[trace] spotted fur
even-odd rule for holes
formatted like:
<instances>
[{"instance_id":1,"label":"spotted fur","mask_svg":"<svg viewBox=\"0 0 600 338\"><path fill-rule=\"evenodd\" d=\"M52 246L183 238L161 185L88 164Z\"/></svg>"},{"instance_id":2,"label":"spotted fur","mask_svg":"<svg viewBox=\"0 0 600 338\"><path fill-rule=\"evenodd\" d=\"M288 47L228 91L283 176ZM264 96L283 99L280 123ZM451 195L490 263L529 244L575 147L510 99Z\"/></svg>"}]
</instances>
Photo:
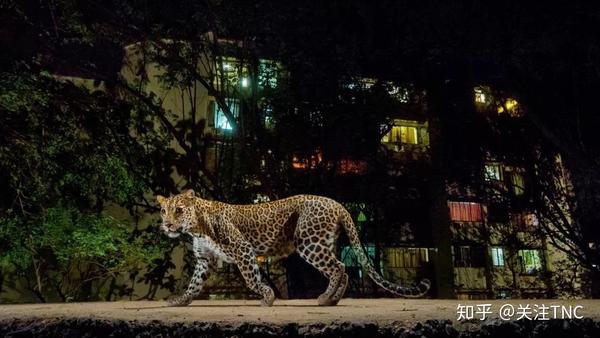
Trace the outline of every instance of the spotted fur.
<instances>
[{"instance_id":1,"label":"spotted fur","mask_svg":"<svg viewBox=\"0 0 600 338\"><path fill-rule=\"evenodd\" d=\"M169 198L156 196L161 208L162 223L161 228L169 237L174 238L183 233L193 236L193 249L196 260L196 267L189 286L184 294L168 303L173 306L188 305L201 290L202 284L206 279L210 265L222 261L236 263L248 287L263 297L262 304L269 306L273 304L274 294L271 288L262 282L256 258L257 255L286 256L295 251L330 280L327 289L318 298L319 305L336 305L344 294L348 283L348 277L343 264L335 256L335 243L342 228L347 234L360 263L372 279L380 286L395 294L405 297L421 297L429 290L430 282L424 279L417 287L407 287L392 283L384 279L378 274L369 261L361 245L357 231L349 213L341 204L329 198L311 195L298 195L271 202L249 205L233 205L215 201L206 200L196 197L193 191L189 191Z\"/></svg>"}]
</instances>

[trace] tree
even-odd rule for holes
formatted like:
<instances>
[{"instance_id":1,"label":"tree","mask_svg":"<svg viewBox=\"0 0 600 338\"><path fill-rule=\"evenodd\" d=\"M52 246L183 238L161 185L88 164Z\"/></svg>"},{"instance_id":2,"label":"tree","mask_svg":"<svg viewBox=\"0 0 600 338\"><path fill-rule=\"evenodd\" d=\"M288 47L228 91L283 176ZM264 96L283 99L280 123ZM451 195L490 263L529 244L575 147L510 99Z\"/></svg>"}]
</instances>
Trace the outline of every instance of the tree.
<instances>
[{"instance_id":1,"label":"tree","mask_svg":"<svg viewBox=\"0 0 600 338\"><path fill-rule=\"evenodd\" d=\"M404 109L386 98L383 82L364 94L342 89L340 82L367 75L411 84L425 91L435 124L457 132L466 143L432 144L433 166L425 169L440 180L431 183L426 197L440 209L445 209L443 179L454 172L468 181L480 173L482 154L477 134L466 133L473 124L472 87L481 83L504 89L529 110L525 117L554 148L543 154L560 151L575 183L576 208L571 208L582 238L596 238L594 207L599 195L591 188L597 186L597 149L593 142L598 123L593 96L598 87L597 44L593 30L595 19L585 4L540 7L519 2L453 4L433 2L416 4L404 0L366 5L357 1L293 4L233 1L117 2L81 2L65 0L47 4L28 1L4 3L1 42L8 52L1 57L3 70L13 71L15 64L36 65L55 74L66 68L103 82L108 91L97 97L108 109L95 132L112 131L120 140L111 144L108 153L121 159L113 163L144 187L117 202L126 206L153 209L153 204L145 198L150 192L173 193L188 185L208 196L233 202L249 202L263 195L275 198L298 192L320 193L343 199L410 183L376 178L385 171L377 148L391 112ZM214 136L207 127L211 121L201 119L195 97L200 91L212 96L232 131ZM178 90L185 109L166 111L159 95L153 95L144 76L149 66L161 68L161 86ZM355 181L335 174L340 161L362 159L376 167L367 179ZM137 43L143 56L136 65L138 83L119 76L124 47ZM286 70L275 88L259 87L261 59L281 61ZM82 180L78 196L101 195L94 207L85 199L77 208L92 208L96 213L111 198L110 193L96 192ZM315 170L305 170L303 175L292 167L293 158L311 158L321 158ZM597 254L577 238L574 258L583 257L589 267ZM233 72L224 70L225 57L232 57ZM385 204L384 194L374 196L373 204ZM215 149L216 170L206 155ZM239 101L237 114L230 103L232 98ZM81 102L82 106L95 106L95 100ZM252 85L244 87L241 82L246 76ZM445 218L431 221L432 225L445 223ZM160 273L152 280L161 281L165 275ZM169 270L165 259L162 272ZM274 126L266 126L266 116ZM69 95L58 101L72 100Z\"/></svg>"},{"instance_id":2,"label":"tree","mask_svg":"<svg viewBox=\"0 0 600 338\"><path fill-rule=\"evenodd\" d=\"M107 204L117 203L133 211L146 188L142 178L133 174L131 168L142 169L144 164L134 154L141 150L140 145L132 146L127 126L131 121L126 108L101 95L90 95L86 90L58 82L46 73L23 71L18 74L3 72L0 84L0 174L3 191L0 207L0 220L2 232L2 253L0 257L3 278L16 281L9 276L14 274L26 282L25 287L41 301L58 298L63 300L111 298L121 283L120 273L138 271L152 265L166 247L158 239L156 231L136 234L122 222L103 214ZM108 289L103 286L110 282Z\"/></svg>"}]
</instances>

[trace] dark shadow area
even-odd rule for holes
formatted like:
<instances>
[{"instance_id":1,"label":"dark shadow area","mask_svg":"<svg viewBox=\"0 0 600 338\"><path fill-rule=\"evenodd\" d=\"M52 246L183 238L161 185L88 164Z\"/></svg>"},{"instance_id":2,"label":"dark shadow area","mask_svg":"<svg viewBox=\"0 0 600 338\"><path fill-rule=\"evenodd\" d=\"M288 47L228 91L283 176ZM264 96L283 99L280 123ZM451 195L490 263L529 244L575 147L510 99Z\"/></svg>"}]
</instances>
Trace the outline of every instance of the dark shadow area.
<instances>
[{"instance_id":1,"label":"dark shadow area","mask_svg":"<svg viewBox=\"0 0 600 338\"><path fill-rule=\"evenodd\" d=\"M451 321L426 321L409 324L396 323L380 326L373 323L352 323L348 322L324 324L319 323L300 325L292 323L280 326L248 323L222 324L198 322L190 323L166 323L158 321L147 322L87 319L23 320L0 320L0 337L104 337L108 336L121 337L245 337L411 337L440 337L444 338L497 337L596 337L600 336L600 323L592 320L566 320L497 322L465 324L459 327L453 325Z\"/></svg>"}]
</instances>

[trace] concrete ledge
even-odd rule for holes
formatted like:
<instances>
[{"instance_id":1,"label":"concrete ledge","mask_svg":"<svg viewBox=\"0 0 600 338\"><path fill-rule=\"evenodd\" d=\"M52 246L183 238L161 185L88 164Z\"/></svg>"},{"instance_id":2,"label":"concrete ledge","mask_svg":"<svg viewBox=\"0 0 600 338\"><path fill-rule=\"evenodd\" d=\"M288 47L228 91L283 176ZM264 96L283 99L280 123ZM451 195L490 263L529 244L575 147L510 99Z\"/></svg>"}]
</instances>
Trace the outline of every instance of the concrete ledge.
<instances>
[{"instance_id":1,"label":"concrete ledge","mask_svg":"<svg viewBox=\"0 0 600 338\"><path fill-rule=\"evenodd\" d=\"M456 321L458 304L474 305L491 302L493 310L508 302L504 301L480 301L377 299L345 299L336 307L318 307L315 300L289 300L276 302L276 306L270 308L260 307L258 301L195 301L189 307L173 308L164 307L164 302L126 302L6 305L0 306L0 337L82 337L129 336L152 337L156 336L171 337L201 336L206 337L378 337L522 337L600 337L600 301L512 300L510 304L582 305L584 319L539 321L528 320L504 321L493 315L485 320Z\"/></svg>"}]
</instances>

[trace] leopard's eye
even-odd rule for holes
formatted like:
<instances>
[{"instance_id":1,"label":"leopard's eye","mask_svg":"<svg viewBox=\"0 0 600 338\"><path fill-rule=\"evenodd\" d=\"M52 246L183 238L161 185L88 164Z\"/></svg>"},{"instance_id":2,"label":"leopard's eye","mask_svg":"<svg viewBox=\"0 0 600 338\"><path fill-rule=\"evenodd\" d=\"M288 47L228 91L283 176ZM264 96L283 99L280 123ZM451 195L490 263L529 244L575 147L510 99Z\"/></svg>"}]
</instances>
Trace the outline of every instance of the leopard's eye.
<instances>
[{"instance_id":1,"label":"leopard's eye","mask_svg":"<svg viewBox=\"0 0 600 338\"><path fill-rule=\"evenodd\" d=\"M161 208L161 214L163 214L163 216L166 212L167 211L163 208Z\"/></svg>"},{"instance_id":2,"label":"leopard's eye","mask_svg":"<svg viewBox=\"0 0 600 338\"><path fill-rule=\"evenodd\" d=\"M183 208L179 207L177 207L175 211L176 211L177 214L179 214L183 212Z\"/></svg>"}]
</instances>

